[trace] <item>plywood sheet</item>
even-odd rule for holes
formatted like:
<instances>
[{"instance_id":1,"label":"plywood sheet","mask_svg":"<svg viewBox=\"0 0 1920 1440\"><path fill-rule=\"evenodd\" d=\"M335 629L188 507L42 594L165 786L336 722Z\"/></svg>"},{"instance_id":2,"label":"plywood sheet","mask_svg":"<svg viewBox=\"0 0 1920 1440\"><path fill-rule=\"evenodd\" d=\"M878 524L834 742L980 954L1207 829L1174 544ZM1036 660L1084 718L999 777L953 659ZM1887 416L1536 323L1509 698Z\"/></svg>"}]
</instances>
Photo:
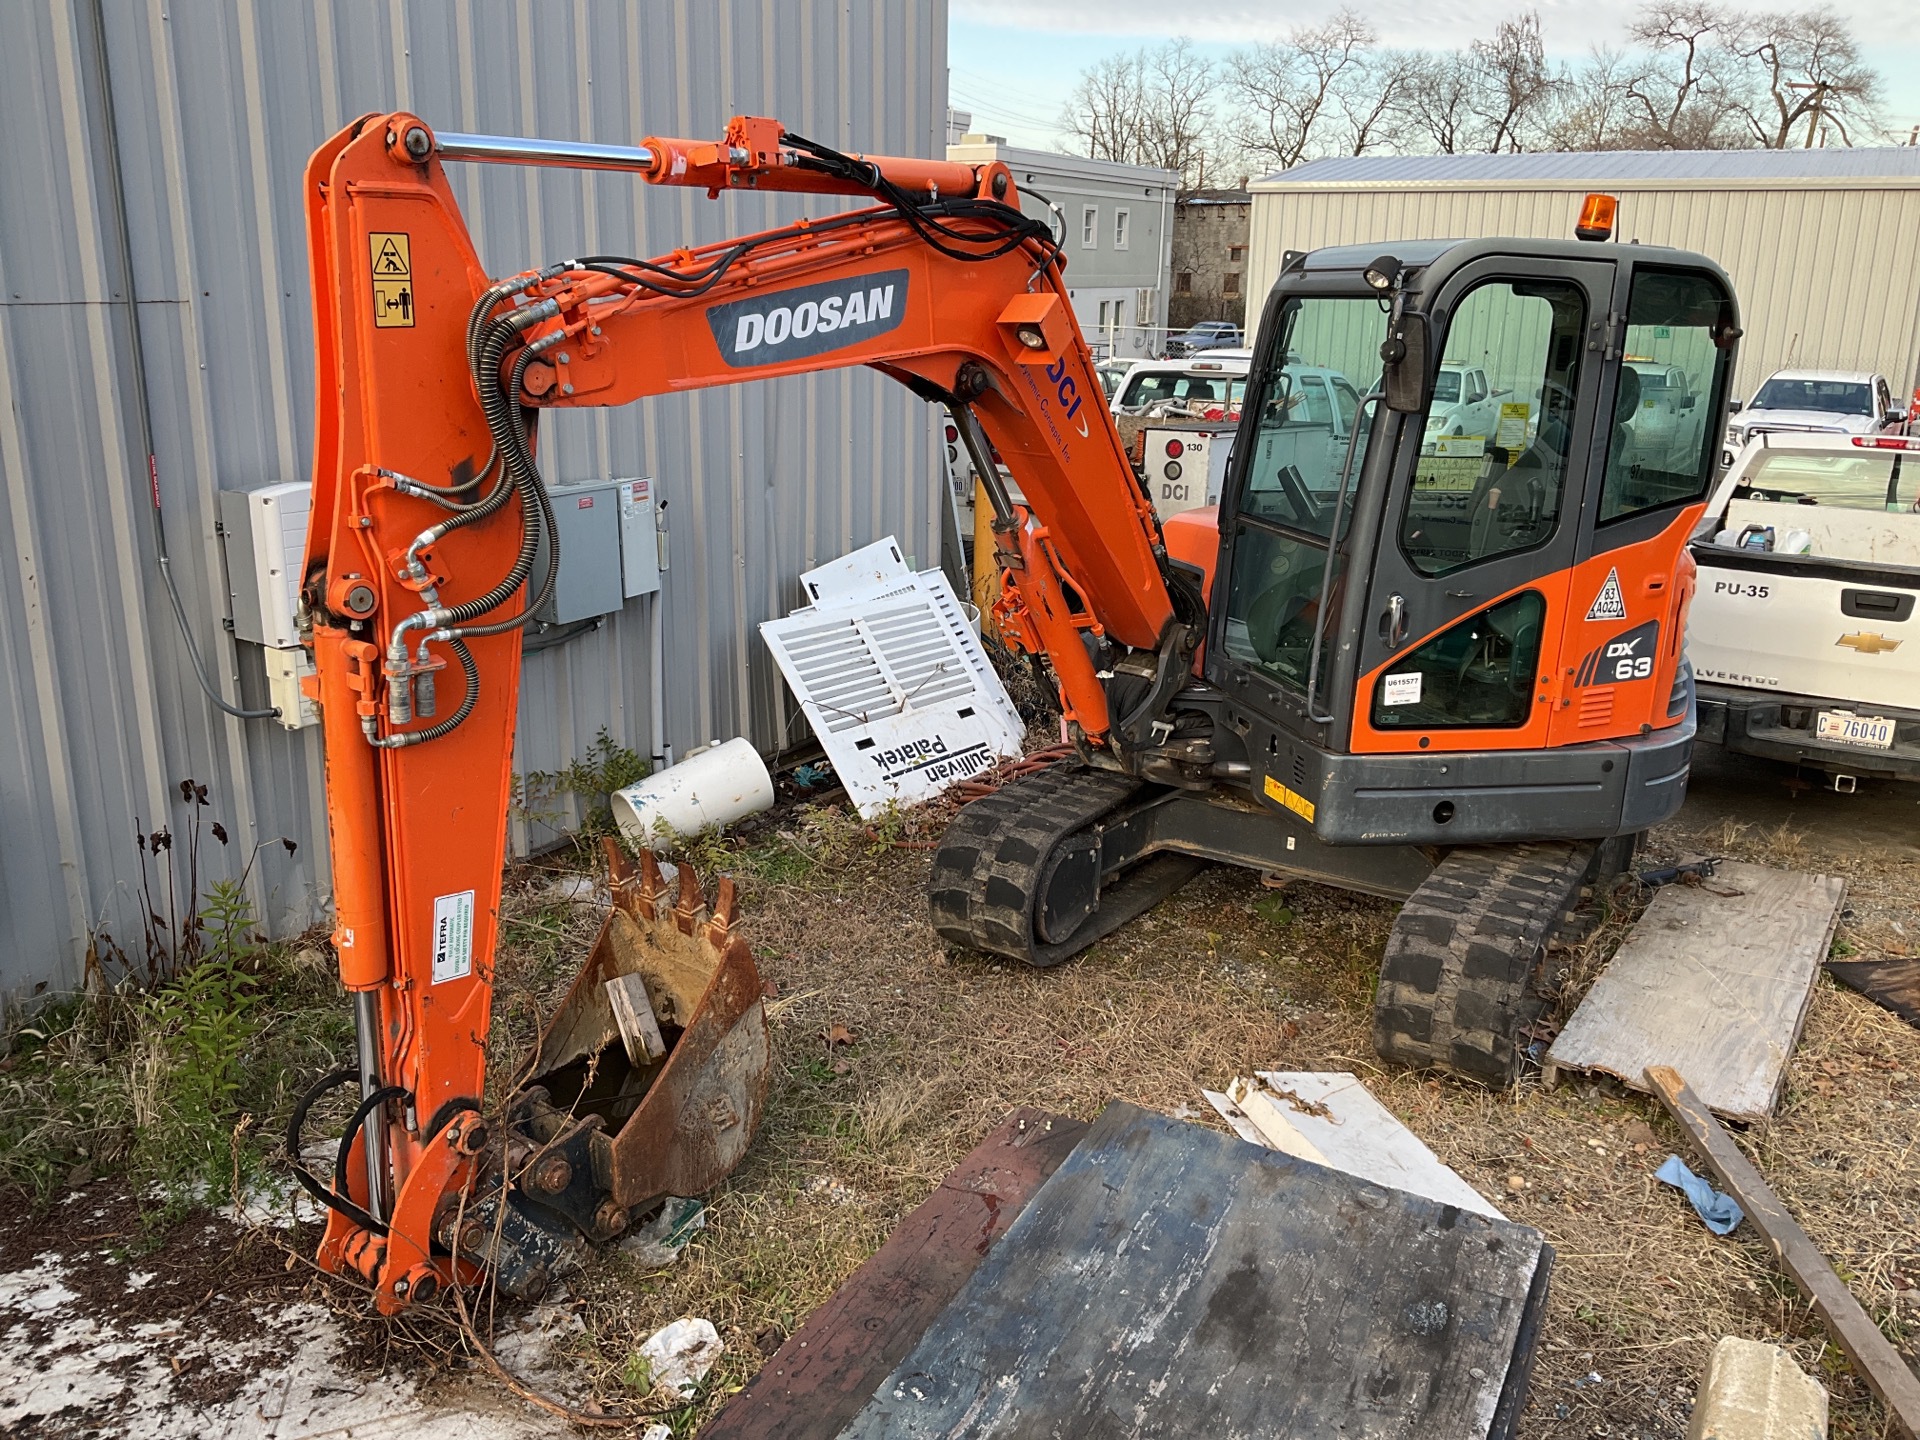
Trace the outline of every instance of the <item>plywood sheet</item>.
<instances>
[{"instance_id":1,"label":"plywood sheet","mask_svg":"<svg viewBox=\"0 0 1920 1440\"><path fill-rule=\"evenodd\" d=\"M1604 1071L1642 1091L1648 1066L1671 1066L1683 1070L1695 1092L1711 1109L1735 1119L1758 1120L1770 1114L1783 1084L1787 1062L1801 1033L1818 969L1827 954L1846 889L1843 879L1726 861L1701 885L1673 884L1659 892L1548 1052L1547 1068Z\"/></svg>"},{"instance_id":2,"label":"plywood sheet","mask_svg":"<svg viewBox=\"0 0 1920 1440\"><path fill-rule=\"evenodd\" d=\"M1070 1435L1365 1437L1378 1440L1449 1440L1509 1434L1523 1395L1551 1252L1538 1232L1397 1191L1125 1104L1112 1104L998 1242L955 1298L842 1433L849 1440Z\"/></svg>"},{"instance_id":3,"label":"plywood sheet","mask_svg":"<svg viewBox=\"0 0 1920 1440\"><path fill-rule=\"evenodd\" d=\"M874 1390L956 1293L1029 1200L1087 1132L1086 1123L1022 1108L1000 1125L944 1179L933 1195L897 1226L884 1245L789 1337L746 1386L700 1432L700 1440L831 1440L860 1410Z\"/></svg>"},{"instance_id":4,"label":"plywood sheet","mask_svg":"<svg viewBox=\"0 0 1920 1440\"><path fill-rule=\"evenodd\" d=\"M1443 1162L1349 1072L1256 1072L1289 1124L1334 1168L1392 1188L1403 1190L1497 1219L1505 1218L1489 1201Z\"/></svg>"}]
</instances>

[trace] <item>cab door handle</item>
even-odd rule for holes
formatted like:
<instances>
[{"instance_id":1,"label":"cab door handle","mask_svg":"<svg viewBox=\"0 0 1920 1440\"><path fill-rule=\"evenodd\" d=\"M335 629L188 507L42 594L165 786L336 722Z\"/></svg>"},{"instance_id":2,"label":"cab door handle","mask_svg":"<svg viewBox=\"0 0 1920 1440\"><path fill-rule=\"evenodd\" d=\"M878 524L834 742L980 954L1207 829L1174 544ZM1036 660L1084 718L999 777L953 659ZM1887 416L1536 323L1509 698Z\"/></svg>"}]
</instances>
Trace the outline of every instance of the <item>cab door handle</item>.
<instances>
[{"instance_id":1,"label":"cab door handle","mask_svg":"<svg viewBox=\"0 0 1920 1440\"><path fill-rule=\"evenodd\" d=\"M1390 649L1397 649L1406 637L1408 624L1407 605L1403 595L1395 593L1388 600L1387 607L1380 620L1380 627L1382 638Z\"/></svg>"}]
</instances>

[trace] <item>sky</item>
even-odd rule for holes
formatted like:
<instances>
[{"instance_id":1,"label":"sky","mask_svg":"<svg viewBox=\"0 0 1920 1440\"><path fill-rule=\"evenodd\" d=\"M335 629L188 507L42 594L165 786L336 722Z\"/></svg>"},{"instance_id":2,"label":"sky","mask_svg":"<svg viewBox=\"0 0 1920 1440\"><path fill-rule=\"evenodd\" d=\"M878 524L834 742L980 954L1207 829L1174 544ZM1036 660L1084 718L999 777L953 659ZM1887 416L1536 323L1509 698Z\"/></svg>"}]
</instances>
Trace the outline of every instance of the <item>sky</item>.
<instances>
[{"instance_id":1,"label":"sky","mask_svg":"<svg viewBox=\"0 0 1920 1440\"><path fill-rule=\"evenodd\" d=\"M1014 144L1057 149L1058 118L1081 71L1103 57L1185 34L1210 56L1221 56L1238 43L1276 38L1308 17L1331 13L1334 5L1284 7L1267 0L1213 0L1183 7L1165 0L950 0L949 52L951 104L974 113L974 129L1007 136ZM1883 78L1885 118L1901 140L1920 119L1920 4L1913 0L1830 0L1834 9L1847 19ZM1349 0L1354 9L1372 22L1387 47L1454 49L1489 32L1508 11L1460 0ZM1623 45L1627 22L1639 5L1611 0L1535 0L1550 58L1575 61L1596 44ZM1511 14L1529 7L1516 2Z\"/></svg>"}]
</instances>

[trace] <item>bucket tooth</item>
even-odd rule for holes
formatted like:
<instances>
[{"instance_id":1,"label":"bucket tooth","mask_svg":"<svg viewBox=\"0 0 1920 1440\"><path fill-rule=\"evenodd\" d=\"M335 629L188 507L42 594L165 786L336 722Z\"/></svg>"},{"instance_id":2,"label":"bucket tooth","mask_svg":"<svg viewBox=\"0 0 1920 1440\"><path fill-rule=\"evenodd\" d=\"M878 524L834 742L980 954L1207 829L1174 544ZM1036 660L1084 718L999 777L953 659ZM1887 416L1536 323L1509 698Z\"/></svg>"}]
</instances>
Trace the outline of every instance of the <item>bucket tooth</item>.
<instances>
[{"instance_id":1,"label":"bucket tooth","mask_svg":"<svg viewBox=\"0 0 1920 1440\"><path fill-rule=\"evenodd\" d=\"M682 862L678 867L679 887L679 902L675 909L675 919L682 934L692 936L695 932L695 928L705 920L708 908L704 892L698 877L691 864Z\"/></svg>"}]
</instances>

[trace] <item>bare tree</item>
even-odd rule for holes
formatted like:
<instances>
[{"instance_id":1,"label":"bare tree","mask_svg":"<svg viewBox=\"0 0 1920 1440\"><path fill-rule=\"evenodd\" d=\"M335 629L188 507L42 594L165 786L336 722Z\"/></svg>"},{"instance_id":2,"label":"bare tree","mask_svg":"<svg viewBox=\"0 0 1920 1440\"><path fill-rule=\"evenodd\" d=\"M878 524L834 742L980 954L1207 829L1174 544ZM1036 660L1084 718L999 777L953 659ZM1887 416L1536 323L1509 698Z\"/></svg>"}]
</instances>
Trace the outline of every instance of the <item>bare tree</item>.
<instances>
[{"instance_id":1,"label":"bare tree","mask_svg":"<svg viewBox=\"0 0 1920 1440\"><path fill-rule=\"evenodd\" d=\"M1472 150L1475 120L1472 110L1475 80L1465 52L1431 52L1415 55L1406 90L1405 108L1413 133L1425 143L1421 146L1443 154L1457 154Z\"/></svg>"},{"instance_id":2,"label":"bare tree","mask_svg":"<svg viewBox=\"0 0 1920 1440\"><path fill-rule=\"evenodd\" d=\"M1343 82L1350 84L1365 72L1368 52L1377 37L1360 16L1343 9L1324 25L1298 28L1282 40L1239 48L1229 55L1225 66L1226 84L1237 117L1233 136L1247 157L1280 168L1290 168L1316 151L1324 128L1337 111Z\"/></svg>"},{"instance_id":3,"label":"bare tree","mask_svg":"<svg viewBox=\"0 0 1920 1440\"><path fill-rule=\"evenodd\" d=\"M1214 126L1211 104L1217 80L1213 64L1195 52L1190 41L1183 37L1129 54L1107 56L1082 72L1062 117L1062 129L1091 157L1177 170L1185 186L1204 185Z\"/></svg>"},{"instance_id":4,"label":"bare tree","mask_svg":"<svg viewBox=\"0 0 1920 1440\"><path fill-rule=\"evenodd\" d=\"M1852 145L1850 123L1878 128L1873 111L1879 96L1879 77L1863 60L1846 24L1833 10L1824 7L1804 12L1757 15L1745 19L1734 32L1731 45L1747 66L1746 85L1732 103L1754 142L1764 148L1781 149L1794 144L1799 123L1805 119L1804 145L1813 146L1823 127L1836 131L1843 145Z\"/></svg>"},{"instance_id":5,"label":"bare tree","mask_svg":"<svg viewBox=\"0 0 1920 1440\"><path fill-rule=\"evenodd\" d=\"M1620 51L1599 46L1579 65L1571 68L1558 84L1549 112L1542 119L1542 136L1548 148L1565 151L1593 151L1626 148L1634 143L1628 86L1637 76L1636 64Z\"/></svg>"},{"instance_id":6,"label":"bare tree","mask_svg":"<svg viewBox=\"0 0 1920 1440\"><path fill-rule=\"evenodd\" d=\"M1473 41L1468 52L1472 85L1469 107L1481 127L1475 147L1493 153L1516 152L1526 147L1523 138L1553 92L1556 79L1547 64L1538 13L1531 11L1500 23L1491 39Z\"/></svg>"},{"instance_id":7,"label":"bare tree","mask_svg":"<svg viewBox=\"0 0 1920 1440\"><path fill-rule=\"evenodd\" d=\"M1338 114L1335 128L1341 153L1356 156L1379 150L1402 152L1413 147L1419 136L1410 112L1411 91L1419 73L1421 56L1407 52L1367 52L1350 72L1351 81L1335 86L1332 97Z\"/></svg>"},{"instance_id":8,"label":"bare tree","mask_svg":"<svg viewBox=\"0 0 1920 1440\"><path fill-rule=\"evenodd\" d=\"M1739 58L1733 46L1738 17L1710 0L1655 0L1639 12L1629 29L1630 38L1649 53L1625 83L1632 142L1648 148L1673 149L1727 148L1741 143L1733 118L1732 90L1738 85Z\"/></svg>"}]
</instances>

